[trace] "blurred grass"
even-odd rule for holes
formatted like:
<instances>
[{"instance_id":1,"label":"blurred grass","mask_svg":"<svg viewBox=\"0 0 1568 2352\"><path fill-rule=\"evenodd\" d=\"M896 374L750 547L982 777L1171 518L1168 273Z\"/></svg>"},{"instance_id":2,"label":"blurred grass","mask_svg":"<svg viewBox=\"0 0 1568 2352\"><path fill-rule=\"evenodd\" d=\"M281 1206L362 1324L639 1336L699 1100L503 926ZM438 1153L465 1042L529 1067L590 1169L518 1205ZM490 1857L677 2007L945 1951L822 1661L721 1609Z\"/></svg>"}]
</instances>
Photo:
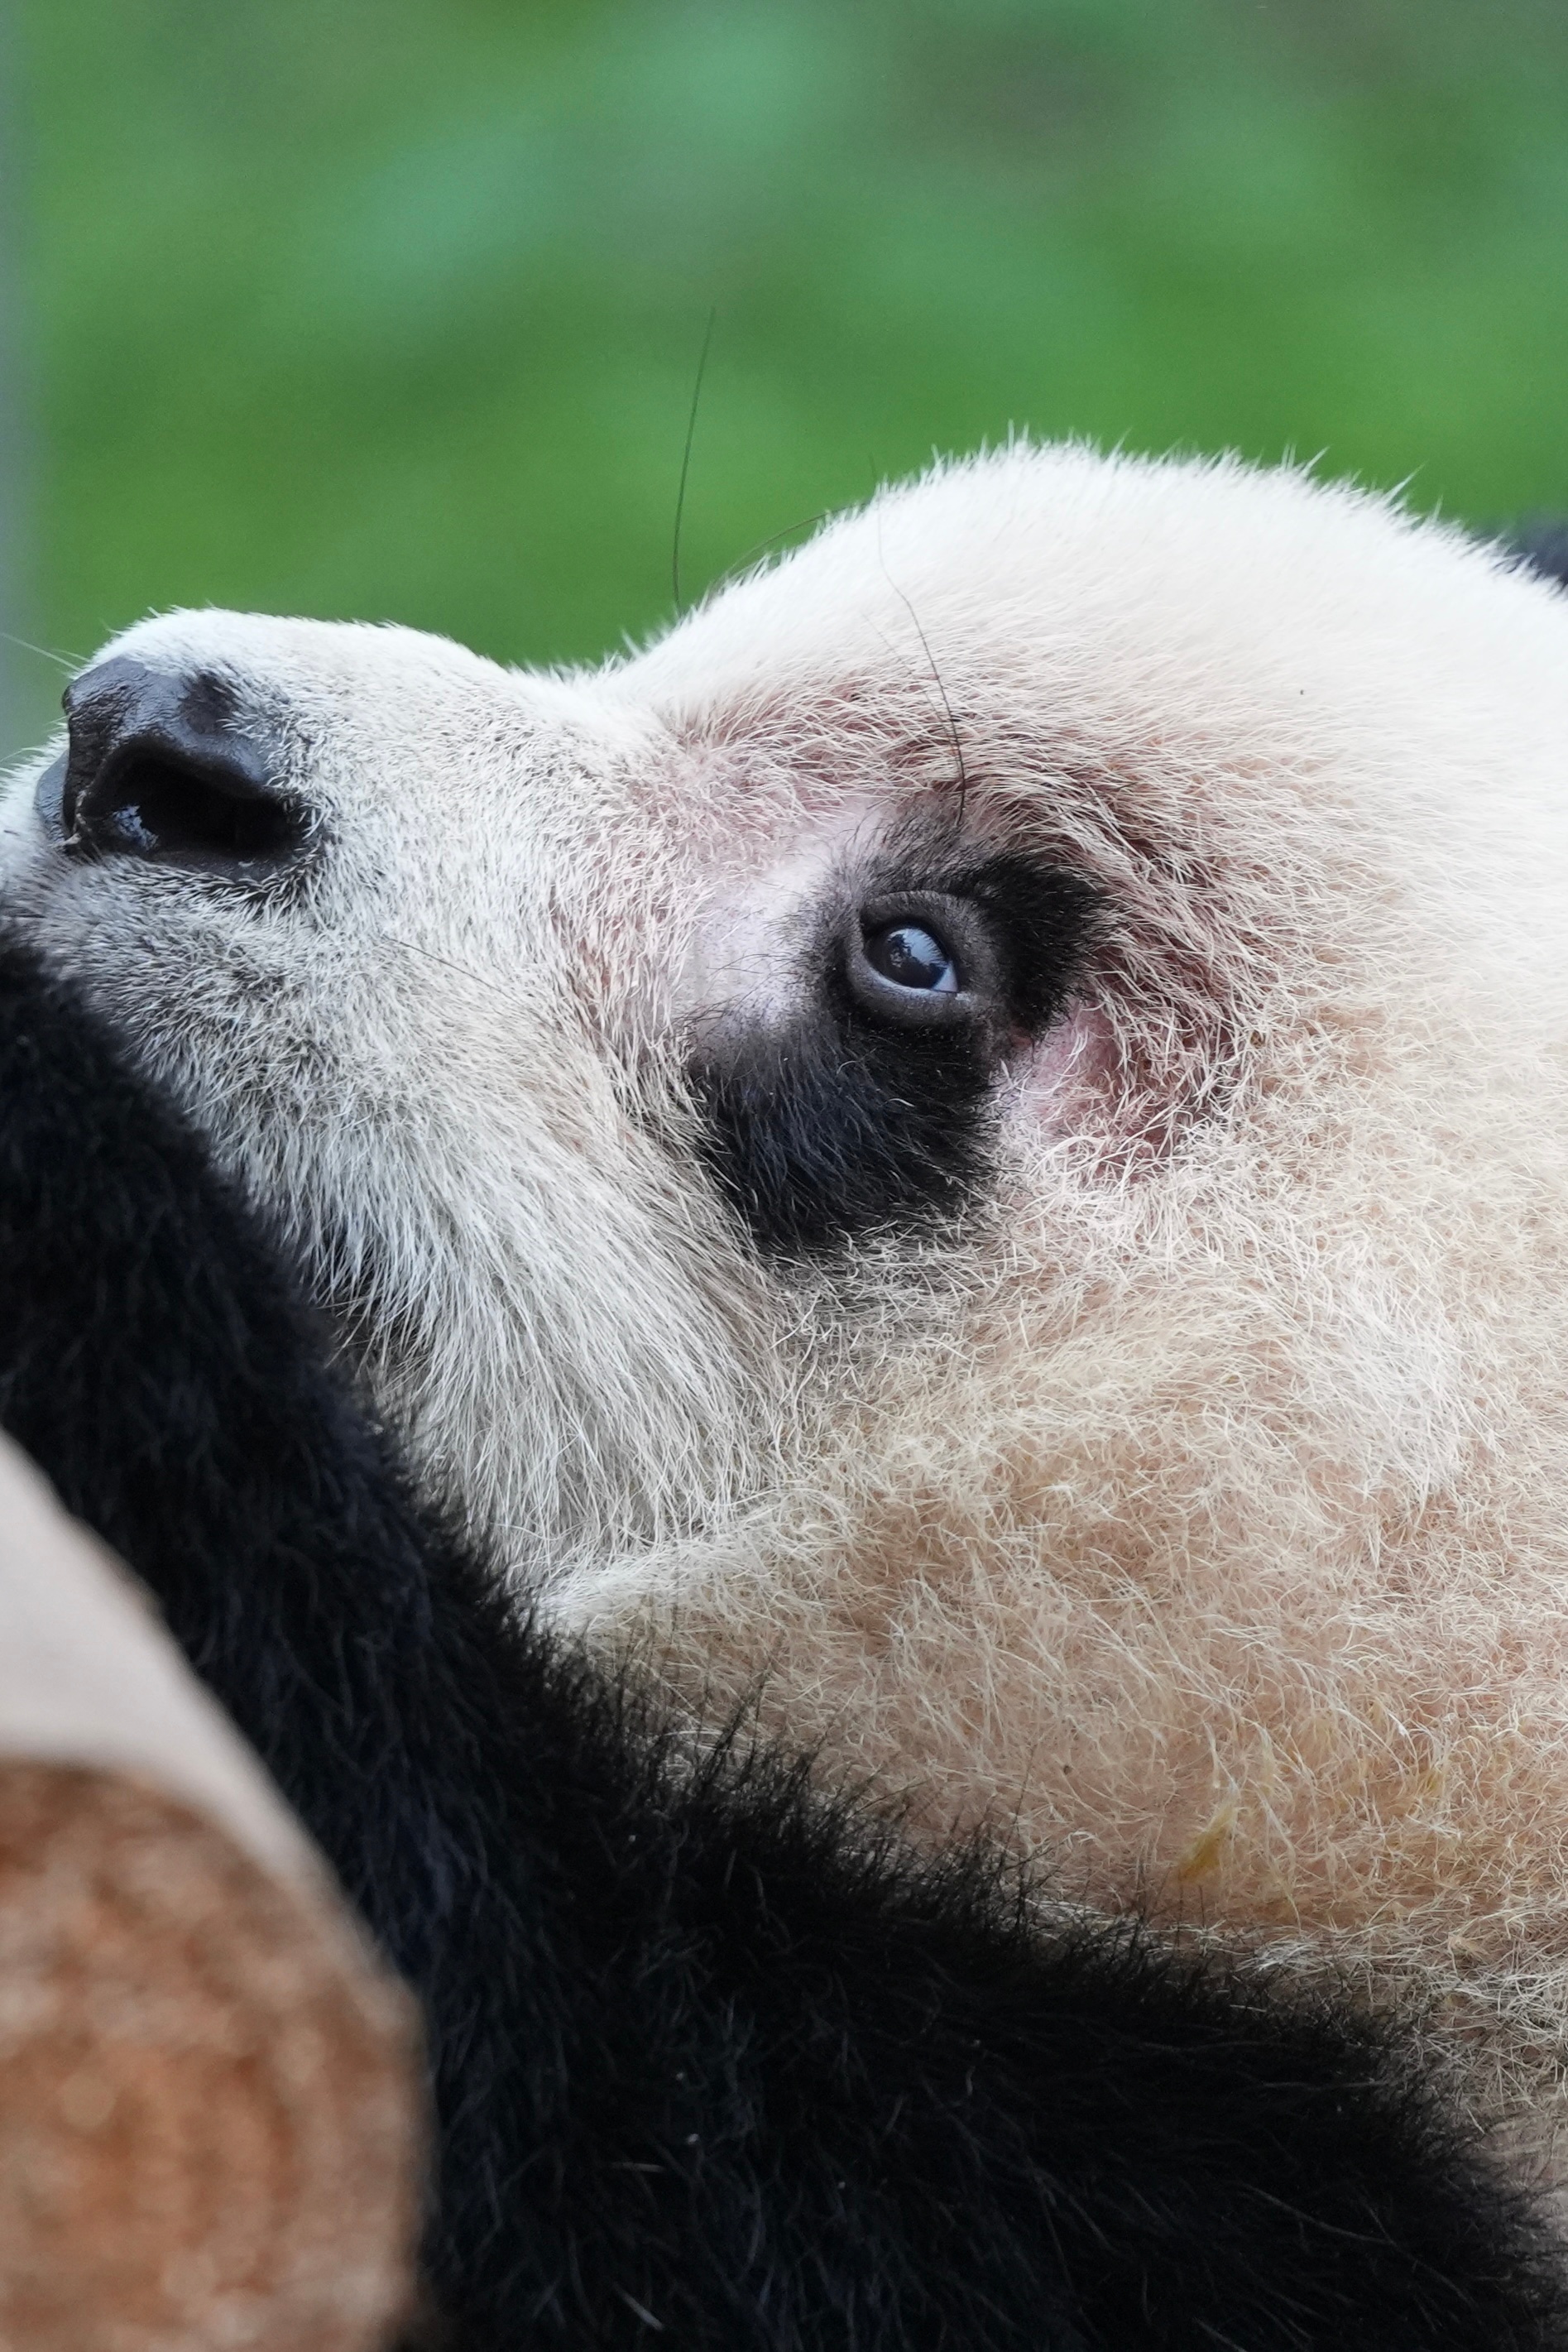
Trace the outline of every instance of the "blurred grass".
<instances>
[{"instance_id":1,"label":"blurred grass","mask_svg":"<svg viewBox=\"0 0 1568 2352\"><path fill-rule=\"evenodd\" d=\"M710 306L718 313L693 454L682 559L688 593L756 546L927 457L1022 427L1130 443L1311 455L1471 519L1568 503L1568 9L1543 0L20 0L30 212L25 261L36 436L34 632L77 655L149 607L205 602L411 620L513 659L588 656L669 612L673 512L694 377Z\"/></svg>"}]
</instances>

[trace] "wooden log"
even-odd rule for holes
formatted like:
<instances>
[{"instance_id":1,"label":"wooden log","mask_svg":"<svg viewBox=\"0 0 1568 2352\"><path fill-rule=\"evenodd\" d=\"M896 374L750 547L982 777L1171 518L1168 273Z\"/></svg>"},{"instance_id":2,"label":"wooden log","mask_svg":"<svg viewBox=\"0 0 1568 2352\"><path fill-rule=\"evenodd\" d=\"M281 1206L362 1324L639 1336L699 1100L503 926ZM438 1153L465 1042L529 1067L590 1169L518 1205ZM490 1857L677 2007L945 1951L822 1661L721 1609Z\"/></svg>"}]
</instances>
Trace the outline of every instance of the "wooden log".
<instances>
[{"instance_id":1,"label":"wooden log","mask_svg":"<svg viewBox=\"0 0 1568 2352\"><path fill-rule=\"evenodd\" d=\"M363 2352L386 2342L411 2303L423 2111L413 2003L377 1960L266 1776L172 1648L138 1588L55 1500L16 1448L0 1439L0 2352Z\"/></svg>"}]
</instances>

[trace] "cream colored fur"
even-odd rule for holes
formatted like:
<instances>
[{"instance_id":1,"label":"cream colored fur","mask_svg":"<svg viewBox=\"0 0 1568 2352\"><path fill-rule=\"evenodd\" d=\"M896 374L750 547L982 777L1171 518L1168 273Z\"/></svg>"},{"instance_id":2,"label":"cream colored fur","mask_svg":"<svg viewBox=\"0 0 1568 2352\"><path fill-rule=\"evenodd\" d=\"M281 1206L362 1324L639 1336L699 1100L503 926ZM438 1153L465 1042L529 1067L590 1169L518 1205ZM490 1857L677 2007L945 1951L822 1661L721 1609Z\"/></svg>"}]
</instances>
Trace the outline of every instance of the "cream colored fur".
<instances>
[{"instance_id":1,"label":"cream colored fur","mask_svg":"<svg viewBox=\"0 0 1568 2352\"><path fill-rule=\"evenodd\" d=\"M1552 2140L1568 2002L1568 602L1457 533L1301 474L1017 447L889 492L600 673L526 676L412 633L188 613L142 624L114 649L222 673L283 735L324 837L309 887L254 901L133 859L71 866L38 845L23 777L10 806L6 901L187 1100L232 1167L297 1238L427 1472L595 1643L638 1645L693 1704L721 1709L765 1677L764 1711L844 1769L908 1795L933 1833L988 1813L1055 1856L1066 1897L1155 1910L1418 1987L1490 2111L1529 2103L1537 2148ZM802 1274L761 1265L702 1173L682 1075L688 1044L739 1005L773 1019L805 983L802 914L836 865L903 811L956 802L974 835L1093 876L1111 915L1071 1013L1004 1074L997 1192L957 1236L883 1242Z\"/></svg>"}]
</instances>

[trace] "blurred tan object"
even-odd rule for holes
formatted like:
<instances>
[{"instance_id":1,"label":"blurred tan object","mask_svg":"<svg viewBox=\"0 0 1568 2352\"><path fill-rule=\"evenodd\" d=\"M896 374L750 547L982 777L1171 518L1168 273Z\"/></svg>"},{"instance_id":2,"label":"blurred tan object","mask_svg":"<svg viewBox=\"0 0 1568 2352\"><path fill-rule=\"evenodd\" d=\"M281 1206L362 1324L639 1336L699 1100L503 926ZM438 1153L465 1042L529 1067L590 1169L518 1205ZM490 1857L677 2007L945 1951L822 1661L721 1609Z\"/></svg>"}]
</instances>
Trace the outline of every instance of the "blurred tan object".
<instances>
[{"instance_id":1,"label":"blurred tan object","mask_svg":"<svg viewBox=\"0 0 1568 2352\"><path fill-rule=\"evenodd\" d=\"M228 1722L197 1684L120 1565L63 1512L17 1449L0 1438L0 2352L356 2352L383 2344L410 2303L421 2146L417 2033L411 2001L376 1962L304 1837Z\"/></svg>"}]
</instances>

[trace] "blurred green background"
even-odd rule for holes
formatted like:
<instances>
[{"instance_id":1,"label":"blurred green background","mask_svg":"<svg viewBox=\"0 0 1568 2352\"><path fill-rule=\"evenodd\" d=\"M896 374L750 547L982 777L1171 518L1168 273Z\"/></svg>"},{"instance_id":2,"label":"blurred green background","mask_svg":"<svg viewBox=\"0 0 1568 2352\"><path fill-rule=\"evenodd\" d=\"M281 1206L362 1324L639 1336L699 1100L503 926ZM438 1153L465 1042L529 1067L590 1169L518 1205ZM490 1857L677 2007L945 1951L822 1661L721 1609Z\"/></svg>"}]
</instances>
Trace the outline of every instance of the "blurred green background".
<instances>
[{"instance_id":1,"label":"blurred green background","mask_svg":"<svg viewBox=\"0 0 1568 2352\"><path fill-rule=\"evenodd\" d=\"M5 295L13 630L76 656L149 607L201 602L408 620L517 660L589 656L668 614L675 496L699 352L716 313L685 501L682 569L688 594L754 549L928 457L1026 428L1129 443L1308 455L1478 521L1568 503L1568 6L1563 0L14 0L5 76L10 282ZM59 680L41 657L14 655L9 732L46 723Z\"/></svg>"}]
</instances>

